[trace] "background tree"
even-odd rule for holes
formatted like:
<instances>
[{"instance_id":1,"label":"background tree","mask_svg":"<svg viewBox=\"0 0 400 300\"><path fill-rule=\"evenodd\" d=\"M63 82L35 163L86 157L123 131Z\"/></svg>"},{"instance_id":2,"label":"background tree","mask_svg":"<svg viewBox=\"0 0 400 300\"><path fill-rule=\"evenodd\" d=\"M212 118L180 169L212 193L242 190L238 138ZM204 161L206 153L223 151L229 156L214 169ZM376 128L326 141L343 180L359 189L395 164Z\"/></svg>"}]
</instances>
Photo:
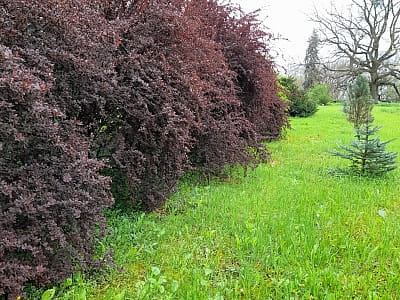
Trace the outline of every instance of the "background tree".
<instances>
[{"instance_id":1,"label":"background tree","mask_svg":"<svg viewBox=\"0 0 400 300\"><path fill-rule=\"evenodd\" d=\"M336 100L341 100L346 98L347 96L349 82L352 82L355 78L344 73L335 71L335 70L348 68L347 67L348 64L346 60L342 59L334 62L323 61L321 65L321 73L323 78L324 78L323 82L328 85L332 93L332 97Z\"/></svg>"},{"instance_id":2,"label":"background tree","mask_svg":"<svg viewBox=\"0 0 400 300\"><path fill-rule=\"evenodd\" d=\"M400 72L396 60L396 56L400 50L400 1L396 0L384 0L380 1L370 0L352 0L350 7L345 11L339 11L333 3L330 10L320 14L317 10L311 19L319 25L319 32L323 43L330 46L334 49L329 62L326 67L335 72L339 72L350 78L354 78L360 74L367 73L369 76L371 95L375 101L379 101L378 92L379 86L388 85L393 85L396 78L400 79ZM331 68L336 65L335 62L345 60L347 63L339 68Z\"/></svg>"},{"instance_id":3,"label":"background tree","mask_svg":"<svg viewBox=\"0 0 400 300\"><path fill-rule=\"evenodd\" d=\"M381 91L381 100L387 102L400 102L400 91L398 87L400 87L400 81L396 82L398 83L395 83L391 86L387 86L382 88Z\"/></svg>"},{"instance_id":4,"label":"background tree","mask_svg":"<svg viewBox=\"0 0 400 300\"><path fill-rule=\"evenodd\" d=\"M306 90L311 88L317 83L321 81L320 66L319 52L320 40L318 36L317 31L314 29L312 34L308 41L308 47L306 51L306 55L304 61L304 79L303 86Z\"/></svg>"}]
</instances>

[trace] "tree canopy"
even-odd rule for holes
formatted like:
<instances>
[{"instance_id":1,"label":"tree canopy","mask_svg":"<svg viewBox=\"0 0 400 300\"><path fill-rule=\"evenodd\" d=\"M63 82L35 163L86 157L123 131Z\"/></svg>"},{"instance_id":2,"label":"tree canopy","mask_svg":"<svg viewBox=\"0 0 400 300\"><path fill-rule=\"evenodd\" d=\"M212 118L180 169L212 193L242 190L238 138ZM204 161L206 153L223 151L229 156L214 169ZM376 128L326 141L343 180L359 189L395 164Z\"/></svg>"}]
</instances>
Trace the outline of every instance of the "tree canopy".
<instances>
[{"instance_id":1,"label":"tree canopy","mask_svg":"<svg viewBox=\"0 0 400 300\"><path fill-rule=\"evenodd\" d=\"M327 69L341 74L340 77L346 77L348 81L360 74L368 74L369 78L371 94L375 101L379 100L379 87L389 85L394 86L396 91L399 91L397 86L400 76L400 72L398 67L400 46L400 0L352 0L350 6L344 10L339 10L332 2L331 9L323 12L315 11L312 20L319 26L318 30L322 42L326 45L332 46L333 51L329 62L325 64Z\"/></svg>"}]
</instances>

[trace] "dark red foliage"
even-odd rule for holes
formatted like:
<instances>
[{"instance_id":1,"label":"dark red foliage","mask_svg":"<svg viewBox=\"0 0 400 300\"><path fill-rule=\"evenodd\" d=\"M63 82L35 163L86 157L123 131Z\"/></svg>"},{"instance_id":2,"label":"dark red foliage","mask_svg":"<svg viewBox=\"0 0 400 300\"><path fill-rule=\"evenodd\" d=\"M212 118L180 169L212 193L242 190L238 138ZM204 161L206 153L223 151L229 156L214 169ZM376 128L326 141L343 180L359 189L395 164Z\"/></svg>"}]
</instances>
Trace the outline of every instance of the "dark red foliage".
<instances>
[{"instance_id":1,"label":"dark red foliage","mask_svg":"<svg viewBox=\"0 0 400 300\"><path fill-rule=\"evenodd\" d=\"M102 211L112 203L108 190L109 179L98 175L98 170L104 165L95 159L89 158L89 145L74 122L66 120L64 114L51 95L52 66L47 59L34 51L23 49L12 49L0 44L0 215L0 294L8 294L11 300L20 294L24 283L31 281L41 285L65 278L78 263L85 268L92 260L94 243L96 236L94 232L98 226L103 227ZM36 67L29 67L34 63Z\"/></svg>"},{"instance_id":2,"label":"dark red foliage","mask_svg":"<svg viewBox=\"0 0 400 300\"><path fill-rule=\"evenodd\" d=\"M261 29L259 21L256 18L257 14L250 14L246 15L239 9L232 9L238 17L232 17L232 13L224 18L223 25L218 27L217 41L223 45L223 52L228 61L230 69L236 73L236 82L238 86L238 96L241 102L247 118L255 127L256 132L264 138L269 140L279 138L284 127L288 126L287 111L286 105L278 96L277 78L273 66L273 62L269 54L268 43L272 37Z\"/></svg>"},{"instance_id":3,"label":"dark red foliage","mask_svg":"<svg viewBox=\"0 0 400 300\"><path fill-rule=\"evenodd\" d=\"M130 93L122 97L119 106L125 111L135 109L121 117L121 121L136 125L129 129L130 134L123 133L122 138L126 144L130 138L130 147L117 147L116 157L118 161L132 166L137 160L126 154L124 149L134 149L140 151L145 165L143 176L139 176L140 180L138 188L144 191L140 199L145 208L153 208L160 205L175 185L177 179L185 169L191 166L214 172L220 171L225 164L246 163L250 159L245 147L257 143L256 135L251 123L246 119L236 94L235 83L235 73L230 71L220 45L215 40L216 30L206 25L203 20L192 11L192 2L175 1L174 6L169 0L149 4L139 17L133 15L131 19L127 19L121 34L121 53L123 60L117 68L119 74L124 70L118 85ZM199 12L205 7L196 6ZM125 105L124 100L134 104ZM157 121L161 117L163 122Z\"/></svg>"},{"instance_id":4,"label":"dark red foliage","mask_svg":"<svg viewBox=\"0 0 400 300\"><path fill-rule=\"evenodd\" d=\"M91 262L95 228L103 224L102 211L111 204L107 178L98 174L105 164L97 159L109 157L109 167L118 168L118 173L127 180L132 202L149 211L162 205L186 169L196 169L208 173L218 173L227 165L247 165L255 160L250 147L266 155L262 140L277 138L287 124L285 104L278 98L275 74L265 41L268 35L261 31L253 16L240 15L240 11L228 5L219 5L215 0L28 0L0 0L0 275L0 293L14 296L22 290L23 284L30 281L41 285L64 278L78 264L85 266Z\"/></svg>"},{"instance_id":5,"label":"dark red foliage","mask_svg":"<svg viewBox=\"0 0 400 300\"><path fill-rule=\"evenodd\" d=\"M90 156L90 144L84 123L72 117L67 117L65 107L76 107L76 117L84 104L74 102L75 98L64 98L55 94L57 83L57 57L63 57L63 61L74 61L71 65L80 63L68 52L63 53L61 48L85 42L79 39L72 42L60 24L64 22L64 27L70 26L74 30L74 24L67 24L63 19L69 8L70 15L78 9L66 5L53 6L50 1L0 1L0 206L0 295L6 295L10 300L21 294L25 283L30 282L40 285L64 279L79 265L83 268L93 265L93 248L98 232L104 233L104 209L112 205L112 199L109 191L109 178L100 176L98 172L104 164Z\"/></svg>"}]
</instances>

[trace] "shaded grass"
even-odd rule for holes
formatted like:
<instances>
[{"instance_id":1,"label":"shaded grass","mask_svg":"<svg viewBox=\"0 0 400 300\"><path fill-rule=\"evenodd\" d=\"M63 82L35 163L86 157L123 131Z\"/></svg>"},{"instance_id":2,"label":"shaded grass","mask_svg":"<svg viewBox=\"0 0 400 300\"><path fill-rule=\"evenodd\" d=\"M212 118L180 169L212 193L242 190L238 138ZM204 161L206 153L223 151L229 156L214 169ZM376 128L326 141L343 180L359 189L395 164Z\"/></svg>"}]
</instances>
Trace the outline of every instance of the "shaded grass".
<instances>
[{"instance_id":1,"label":"shaded grass","mask_svg":"<svg viewBox=\"0 0 400 300\"><path fill-rule=\"evenodd\" d=\"M93 276L87 275L83 283L88 299L331 299L347 298L372 299L378 298L391 299L400 298L400 178L399 169L380 179L352 177L335 177L328 175L329 168L346 166L346 162L325 152L334 148L338 144L348 144L353 136L351 125L347 123L338 105L323 107L312 118L292 120L292 128L283 140L268 144L273 158L268 164L260 166L244 178L237 175L227 182L211 182L206 185L199 185L193 180L185 180L163 210L148 215L113 212L109 218L111 235L98 246L102 250L113 247L115 263L123 268L125 272L109 269ZM400 109L400 105L374 107L375 124L383 126L379 133L383 140L400 136L400 115L392 112ZM400 141L396 140L388 145L388 151L400 151ZM382 217L378 211L384 211L386 215ZM59 298L66 298L63 294L59 292Z\"/></svg>"}]
</instances>

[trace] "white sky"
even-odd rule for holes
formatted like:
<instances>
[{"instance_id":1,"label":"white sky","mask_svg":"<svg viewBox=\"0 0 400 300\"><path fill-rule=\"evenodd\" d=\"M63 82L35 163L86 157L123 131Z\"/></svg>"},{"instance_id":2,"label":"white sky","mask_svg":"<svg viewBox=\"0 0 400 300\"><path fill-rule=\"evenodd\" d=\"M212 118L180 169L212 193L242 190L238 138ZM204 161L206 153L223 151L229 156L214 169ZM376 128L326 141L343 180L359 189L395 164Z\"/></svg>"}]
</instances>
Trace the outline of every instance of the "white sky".
<instances>
[{"instance_id":1,"label":"white sky","mask_svg":"<svg viewBox=\"0 0 400 300\"><path fill-rule=\"evenodd\" d=\"M294 63L299 63L303 61L308 43L307 42L315 26L309 19L307 15L311 15L315 7L319 10L323 10L330 7L330 3L333 1L338 8L351 0L232 0L233 3L237 3L243 8L245 12L250 12L261 8L260 18L275 36L281 36L288 41L282 40L274 44L274 49L279 52L279 57L276 58L277 63L287 68Z\"/></svg>"}]
</instances>

